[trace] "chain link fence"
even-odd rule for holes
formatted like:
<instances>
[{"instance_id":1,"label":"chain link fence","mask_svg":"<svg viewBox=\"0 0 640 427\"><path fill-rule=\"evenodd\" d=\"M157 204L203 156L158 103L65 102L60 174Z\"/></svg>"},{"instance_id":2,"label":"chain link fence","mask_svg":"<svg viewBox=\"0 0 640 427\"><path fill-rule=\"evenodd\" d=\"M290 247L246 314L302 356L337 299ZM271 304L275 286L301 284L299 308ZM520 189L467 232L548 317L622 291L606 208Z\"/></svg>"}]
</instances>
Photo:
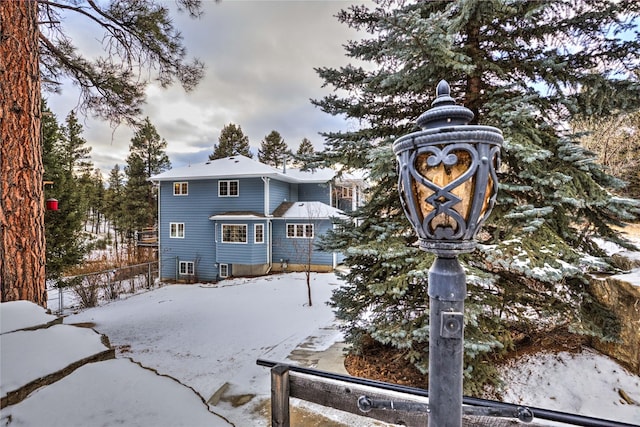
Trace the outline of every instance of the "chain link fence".
<instances>
[{"instance_id":1,"label":"chain link fence","mask_svg":"<svg viewBox=\"0 0 640 427\"><path fill-rule=\"evenodd\" d=\"M161 286L159 279L159 263L155 262L146 263L116 268L88 274L62 278L48 289L48 309L58 314L62 314L66 311L94 307L112 300L120 299Z\"/></svg>"}]
</instances>

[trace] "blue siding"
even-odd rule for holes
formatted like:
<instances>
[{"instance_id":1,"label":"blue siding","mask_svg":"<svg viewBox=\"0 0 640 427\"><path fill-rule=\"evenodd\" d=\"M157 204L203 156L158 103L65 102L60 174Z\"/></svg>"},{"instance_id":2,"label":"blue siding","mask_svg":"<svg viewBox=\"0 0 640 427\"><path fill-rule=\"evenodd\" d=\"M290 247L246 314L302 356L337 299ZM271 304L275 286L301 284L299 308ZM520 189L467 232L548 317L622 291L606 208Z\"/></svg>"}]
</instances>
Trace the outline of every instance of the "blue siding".
<instances>
[{"instance_id":1,"label":"blue siding","mask_svg":"<svg viewBox=\"0 0 640 427\"><path fill-rule=\"evenodd\" d=\"M230 221L216 221L216 235L215 250L217 254L217 263L254 265L267 264L268 235L267 220L254 221L228 220ZM222 224L228 224L247 225L247 243L226 243L222 242ZM264 224L264 243L255 243L254 224Z\"/></svg>"},{"instance_id":2,"label":"blue siding","mask_svg":"<svg viewBox=\"0 0 640 427\"><path fill-rule=\"evenodd\" d=\"M160 181L160 200L159 225L161 277L165 279L187 279L187 277L177 277L179 261L189 261L195 263L195 277L189 279L200 281L214 281L219 278L218 264L228 264L230 276L233 264L254 265L268 265L271 246L271 261L278 264L282 258L294 264L305 264L309 248L307 239L286 238L286 223L309 223L304 220L288 221L273 218L271 234L268 219L210 220L210 216L230 212L253 212L264 215L264 181L260 178L240 178L239 183L239 197L218 197L218 179L192 180L176 180L175 182L188 182L188 195L173 196L173 181ZM272 178L269 183L269 213L273 212L283 201L318 201L330 204L329 184L291 184ZM223 224L247 224L247 243L222 243L221 226ZM311 263L321 265L333 265L333 254L322 252L313 247ZM330 220L314 220L315 240L333 226ZM183 223L185 228L185 238L170 238L170 223ZM264 243L254 244L254 226L257 222L264 225ZM268 241L273 235L273 242Z\"/></svg>"},{"instance_id":3,"label":"blue siding","mask_svg":"<svg viewBox=\"0 0 640 427\"><path fill-rule=\"evenodd\" d=\"M290 197L289 201L294 202L300 201L299 200L299 185L294 183L293 183L291 184L290 185Z\"/></svg>"},{"instance_id":4,"label":"blue siding","mask_svg":"<svg viewBox=\"0 0 640 427\"><path fill-rule=\"evenodd\" d=\"M261 178L245 178L239 180L239 197L218 197L218 179L206 182L213 182L214 186L211 200L213 209L212 213L219 213L231 211L252 211L260 213L264 213L264 184Z\"/></svg>"},{"instance_id":5,"label":"blue siding","mask_svg":"<svg viewBox=\"0 0 640 427\"><path fill-rule=\"evenodd\" d=\"M271 179L270 182L269 213L272 214L275 209L284 201L296 201L291 198L291 187L288 183Z\"/></svg>"},{"instance_id":6,"label":"blue siding","mask_svg":"<svg viewBox=\"0 0 640 427\"><path fill-rule=\"evenodd\" d=\"M309 250L309 239L301 238L287 238L286 228L286 224L291 223L296 223L303 224L309 222L302 220L273 220L273 253L272 255L273 263L279 263L283 260L289 260L289 264L306 264L309 251L311 249L311 263L321 265L333 265L333 254L329 252L323 252L312 246ZM314 220L314 241L321 235L325 233L332 228L332 223L328 220Z\"/></svg>"},{"instance_id":7,"label":"blue siding","mask_svg":"<svg viewBox=\"0 0 640 427\"><path fill-rule=\"evenodd\" d=\"M166 278L176 278L177 267L179 261L191 261L195 263L196 280L207 281L215 280L217 273L213 252L214 230L213 223L208 219L212 212L213 191L218 192L212 181L190 181L188 188L188 195L173 196L173 182L160 182L160 196L159 231L160 245L161 277ZM170 238L170 226L172 222L185 224L185 238Z\"/></svg>"},{"instance_id":8,"label":"blue siding","mask_svg":"<svg viewBox=\"0 0 640 427\"><path fill-rule=\"evenodd\" d=\"M330 186L327 182L322 184L299 184L298 193L299 201L318 201L330 205Z\"/></svg>"}]
</instances>

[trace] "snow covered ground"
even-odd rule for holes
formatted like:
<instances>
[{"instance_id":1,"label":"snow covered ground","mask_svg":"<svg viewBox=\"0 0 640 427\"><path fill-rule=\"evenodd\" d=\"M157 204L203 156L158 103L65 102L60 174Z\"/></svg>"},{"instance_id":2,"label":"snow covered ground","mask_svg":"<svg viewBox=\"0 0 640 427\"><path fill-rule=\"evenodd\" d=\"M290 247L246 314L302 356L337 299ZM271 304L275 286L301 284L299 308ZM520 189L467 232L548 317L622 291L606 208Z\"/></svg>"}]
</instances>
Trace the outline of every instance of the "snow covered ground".
<instances>
[{"instance_id":1,"label":"snow covered ground","mask_svg":"<svg viewBox=\"0 0 640 427\"><path fill-rule=\"evenodd\" d=\"M194 403L185 396L176 402L170 393L152 393L154 405L145 409L152 417L154 411L165 414L166 410L183 405L195 411L191 426L199 427L202 400L211 402L209 409L237 426L268 426L268 420L259 413L270 396L269 369L255 365L258 358L295 363L287 358L300 343L311 343L311 349L324 350L343 337L336 331L332 311L325 303L340 281L331 273L312 275L313 306L307 306L306 285L303 273L290 273L250 279L231 279L215 285L171 285L71 315L65 318L64 324L89 323L99 332L108 336L120 358L128 357L144 366L174 378L197 392L203 398ZM522 361L505 372L505 401L640 424L640 406L622 403L620 389L635 402L640 402L640 378L626 371L607 357L588 351L576 356L562 354L534 357ZM114 425L114 420L127 421L123 415L137 404L113 397L123 410L120 414L107 413L99 403L96 408L63 407L89 393L101 393L92 386L96 374L86 370L65 383L66 394L53 390L34 393L30 406L18 408L27 426L39 426L47 416L29 418L27 414L79 411L95 417L93 425ZM356 418L323 408L323 415L342 421L347 425L372 425L371 420ZM150 378L119 386L124 390L142 385L134 394L144 394L144 386L151 387ZM111 364L114 377L119 370L134 380L138 376L116 360ZM153 426L178 425L175 419L167 415L159 420L156 414Z\"/></svg>"},{"instance_id":2,"label":"snow covered ground","mask_svg":"<svg viewBox=\"0 0 640 427\"><path fill-rule=\"evenodd\" d=\"M502 377L507 385L503 398L508 402L611 420L640 425L640 377L632 374L608 357L587 349L579 354L572 354L567 352L539 354L525 356L502 373ZM623 399L624 394L636 403L631 405Z\"/></svg>"},{"instance_id":3,"label":"snow covered ground","mask_svg":"<svg viewBox=\"0 0 640 427\"><path fill-rule=\"evenodd\" d=\"M251 401L239 407L234 407L238 400L219 402L212 410L222 415L238 426L251 426L266 425L266 420L257 420L256 407L270 396L270 377L268 369L255 365L258 358L282 362L301 343L314 336L313 344L317 350L326 349L342 337L333 327L334 315L326 304L332 291L340 283L334 274L312 274L312 307L307 306L305 275L301 272L249 279L234 279L221 282L217 285L171 285L64 318L67 324L93 322L96 330L107 335L120 354L172 377L191 387L207 401L222 387L226 388L225 395Z\"/></svg>"}]
</instances>

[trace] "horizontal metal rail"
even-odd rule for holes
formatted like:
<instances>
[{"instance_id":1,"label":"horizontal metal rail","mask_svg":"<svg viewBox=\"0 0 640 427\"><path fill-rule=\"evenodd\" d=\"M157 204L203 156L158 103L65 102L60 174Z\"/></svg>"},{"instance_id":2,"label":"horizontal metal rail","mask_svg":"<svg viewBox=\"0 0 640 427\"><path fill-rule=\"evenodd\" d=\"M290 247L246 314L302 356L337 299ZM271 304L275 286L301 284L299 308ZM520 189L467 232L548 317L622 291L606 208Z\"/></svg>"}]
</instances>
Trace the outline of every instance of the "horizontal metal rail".
<instances>
[{"instance_id":1,"label":"horizontal metal rail","mask_svg":"<svg viewBox=\"0 0 640 427\"><path fill-rule=\"evenodd\" d=\"M260 366L271 368L277 365L285 367L291 371L349 383L378 388L380 389L424 397L428 397L428 391L423 389L344 375L308 368L261 359L259 359L255 362ZM640 427L636 424L632 424L567 413L541 408L532 407L528 406L527 409L531 410L535 418L578 426L589 427ZM510 409L517 411L522 405L518 405L485 399L463 396L463 404L481 407L501 409Z\"/></svg>"}]
</instances>

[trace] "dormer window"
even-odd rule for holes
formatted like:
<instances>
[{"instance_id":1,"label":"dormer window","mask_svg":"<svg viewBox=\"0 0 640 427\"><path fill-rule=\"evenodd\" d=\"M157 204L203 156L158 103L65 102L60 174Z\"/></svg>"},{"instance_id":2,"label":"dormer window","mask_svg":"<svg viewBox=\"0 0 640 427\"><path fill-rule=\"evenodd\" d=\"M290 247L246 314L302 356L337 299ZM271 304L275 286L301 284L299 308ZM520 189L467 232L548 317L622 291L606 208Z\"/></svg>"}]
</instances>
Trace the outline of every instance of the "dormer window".
<instances>
[{"instance_id":1,"label":"dormer window","mask_svg":"<svg viewBox=\"0 0 640 427\"><path fill-rule=\"evenodd\" d=\"M219 180L218 183L218 197L239 197L239 180Z\"/></svg>"}]
</instances>

